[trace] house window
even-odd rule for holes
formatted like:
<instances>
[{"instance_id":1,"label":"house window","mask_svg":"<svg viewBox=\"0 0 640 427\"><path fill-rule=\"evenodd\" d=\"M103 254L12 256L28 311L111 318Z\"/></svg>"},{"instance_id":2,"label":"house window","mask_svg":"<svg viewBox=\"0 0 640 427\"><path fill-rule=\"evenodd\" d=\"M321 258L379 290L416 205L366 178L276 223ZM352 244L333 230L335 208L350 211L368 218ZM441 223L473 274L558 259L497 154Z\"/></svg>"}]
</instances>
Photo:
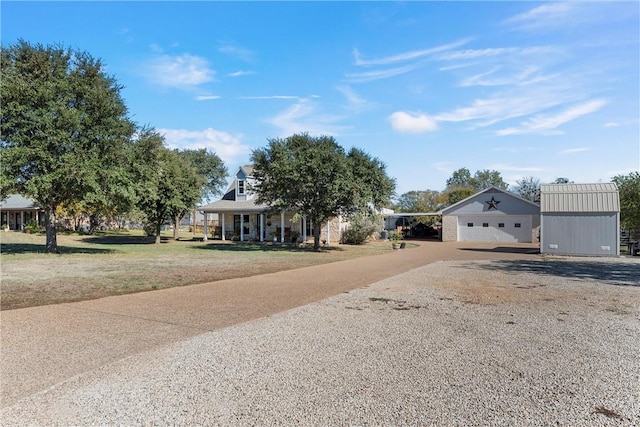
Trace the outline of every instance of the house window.
<instances>
[{"instance_id":1,"label":"house window","mask_svg":"<svg viewBox=\"0 0 640 427\"><path fill-rule=\"evenodd\" d=\"M515 228L521 228L521 223L515 223Z\"/></svg>"},{"instance_id":2,"label":"house window","mask_svg":"<svg viewBox=\"0 0 640 427\"><path fill-rule=\"evenodd\" d=\"M504 228L505 226L505 224L503 223L499 223L498 226L500 228Z\"/></svg>"},{"instance_id":3,"label":"house window","mask_svg":"<svg viewBox=\"0 0 640 427\"><path fill-rule=\"evenodd\" d=\"M472 227L475 225L471 222L467 224L467 227Z\"/></svg>"},{"instance_id":4,"label":"house window","mask_svg":"<svg viewBox=\"0 0 640 427\"><path fill-rule=\"evenodd\" d=\"M243 180L238 180L238 194L241 195L245 194L245 181Z\"/></svg>"}]
</instances>

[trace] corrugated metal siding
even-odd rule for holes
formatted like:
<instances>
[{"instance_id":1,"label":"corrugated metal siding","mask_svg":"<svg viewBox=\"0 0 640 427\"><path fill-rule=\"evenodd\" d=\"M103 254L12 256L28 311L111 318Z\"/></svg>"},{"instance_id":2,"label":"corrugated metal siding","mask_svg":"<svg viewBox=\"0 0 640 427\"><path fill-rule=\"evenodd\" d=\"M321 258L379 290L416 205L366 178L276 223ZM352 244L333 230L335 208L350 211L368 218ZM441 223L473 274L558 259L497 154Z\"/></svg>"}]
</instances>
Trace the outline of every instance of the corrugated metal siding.
<instances>
[{"instance_id":1,"label":"corrugated metal siding","mask_svg":"<svg viewBox=\"0 0 640 427\"><path fill-rule=\"evenodd\" d=\"M619 197L617 187L612 183L598 183L596 184L549 184L541 185L541 212L619 212L620 208Z\"/></svg>"},{"instance_id":2,"label":"corrugated metal siding","mask_svg":"<svg viewBox=\"0 0 640 427\"><path fill-rule=\"evenodd\" d=\"M541 253L546 254L596 256L614 256L619 255L618 224L618 213L603 214L555 213L546 213L541 216Z\"/></svg>"}]
</instances>

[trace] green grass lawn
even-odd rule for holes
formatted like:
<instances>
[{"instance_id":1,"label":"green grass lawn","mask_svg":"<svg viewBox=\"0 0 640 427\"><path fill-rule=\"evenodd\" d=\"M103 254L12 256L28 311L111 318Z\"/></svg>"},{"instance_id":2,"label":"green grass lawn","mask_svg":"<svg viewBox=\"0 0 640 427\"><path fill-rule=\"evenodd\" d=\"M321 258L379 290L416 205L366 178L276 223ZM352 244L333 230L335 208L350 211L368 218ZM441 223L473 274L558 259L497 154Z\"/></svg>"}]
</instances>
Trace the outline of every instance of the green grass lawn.
<instances>
[{"instance_id":1,"label":"green grass lawn","mask_svg":"<svg viewBox=\"0 0 640 427\"><path fill-rule=\"evenodd\" d=\"M60 254L45 254L45 236L41 234L28 234L17 232L0 232L1 293L0 306L2 310L75 301L180 286L279 271L382 253L392 250L387 242L376 242L360 246L338 245L326 246L319 252L314 252L310 246L302 247L269 243L250 243L192 240L192 233L182 233L179 241L172 240L169 234L163 235L162 244L154 245L154 238L145 237L139 232L113 232L84 235L62 233L57 235Z\"/></svg>"}]
</instances>

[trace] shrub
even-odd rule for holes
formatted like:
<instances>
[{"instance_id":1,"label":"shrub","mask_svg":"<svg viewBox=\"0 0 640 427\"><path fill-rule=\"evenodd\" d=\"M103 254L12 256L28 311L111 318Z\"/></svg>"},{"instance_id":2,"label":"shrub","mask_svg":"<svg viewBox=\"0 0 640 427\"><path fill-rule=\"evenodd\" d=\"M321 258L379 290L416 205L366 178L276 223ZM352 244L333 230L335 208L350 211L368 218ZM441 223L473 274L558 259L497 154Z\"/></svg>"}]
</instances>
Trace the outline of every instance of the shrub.
<instances>
[{"instance_id":1,"label":"shrub","mask_svg":"<svg viewBox=\"0 0 640 427\"><path fill-rule=\"evenodd\" d=\"M150 223L145 223L143 229L147 237L155 237L156 233L156 227L154 224Z\"/></svg>"},{"instance_id":2,"label":"shrub","mask_svg":"<svg viewBox=\"0 0 640 427\"><path fill-rule=\"evenodd\" d=\"M34 234L38 233L42 231L42 227L39 225L37 221L32 219L27 222L24 228L25 233Z\"/></svg>"},{"instance_id":3,"label":"shrub","mask_svg":"<svg viewBox=\"0 0 640 427\"><path fill-rule=\"evenodd\" d=\"M378 233L381 228L380 218L370 214L357 213L352 217L348 228L342 233L342 243L349 244L358 245L366 243L374 233Z\"/></svg>"}]
</instances>

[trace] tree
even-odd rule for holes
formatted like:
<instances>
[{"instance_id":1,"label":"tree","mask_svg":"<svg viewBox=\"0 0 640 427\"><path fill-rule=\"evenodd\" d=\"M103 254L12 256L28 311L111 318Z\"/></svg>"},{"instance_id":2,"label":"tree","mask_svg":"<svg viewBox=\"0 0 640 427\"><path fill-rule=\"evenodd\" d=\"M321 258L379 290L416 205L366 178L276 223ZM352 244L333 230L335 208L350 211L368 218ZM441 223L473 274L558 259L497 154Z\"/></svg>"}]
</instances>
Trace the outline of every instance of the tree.
<instances>
[{"instance_id":1,"label":"tree","mask_svg":"<svg viewBox=\"0 0 640 427\"><path fill-rule=\"evenodd\" d=\"M138 184L138 198L137 207L145 216L147 223L152 226L155 243L159 244L162 225L169 221L177 221L194 206L201 196L205 179L197 171L189 159L172 150L165 147L164 137L152 128L141 129L136 145L133 168L136 173L136 180Z\"/></svg>"},{"instance_id":2,"label":"tree","mask_svg":"<svg viewBox=\"0 0 640 427\"><path fill-rule=\"evenodd\" d=\"M611 179L617 185L620 199L620 216L622 228L636 233L640 232L640 172L632 172L627 175L617 175Z\"/></svg>"},{"instance_id":3,"label":"tree","mask_svg":"<svg viewBox=\"0 0 640 427\"><path fill-rule=\"evenodd\" d=\"M570 181L568 178L564 177L557 177L553 182L553 184L564 184L573 183L573 181Z\"/></svg>"},{"instance_id":4,"label":"tree","mask_svg":"<svg viewBox=\"0 0 640 427\"><path fill-rule=\"evenodd\" d=\"M473 183L473 179L470 172L467 168L461 168L453 172L452 176L446 181L446 189L463 188L475 188L475 184Z\"/></svg>"},{"instance_id":5,"label":"tree","mask_svg":"<svg viewBox=\"0 0 640 427\"><path fill-rule=\"evenodd\" d=\"M399 196L397 203L398 212L436 212L446 206L447 202L447 196L437 191L431 190L421 190L417 191L413 190ZM434 222L435 217L420 216L415 219L426 224Z\"/></svg>"},{"instance_id":6,"label":"tree","mask_svg":"<svg viewBox=\"0 0 640 427\"><path fill-rule=\"evenodd\" d=\"M498 171L492 170L477 170L473 176L467 168L461 168L453 172L452 176L446 182L446 186L445 193L449 206L471 196L477 192L492 186L505 190L508 188L508 184L505 183Z\"/></svg>"},{"instance_id":7,"label":"tree","mask_svg":"<svg viewBox=\"0 0 640 427\"><path fill-rule=\"evenodd\" d=\"M461 168L453 172L452 176L446 181L446 186L447 190L462 189L471 189L475 192L480 191L492 186L505 190L508 188L508 184L505 183L498 171L492 170L477 170L473 176L467 168Z\"/></svg>"},{"instance_id":8,"label":"tree","mask_svg":"<svg viewBox=\"0 0 640 427\"><path fill-rule=\"evenodd\" d=\"M202 176L204 184L202 185L201 194L199 201L201 203L210 198L221 193L226 183L225 179L228 173L227 169L223 162L217 154L210 152L204 149L186 149L178 152L179 154L189 160L196 169L197 173ZM174 222L174 239L178 238L177 237L178 220ZM197 213L194 205L193 217L195 220ZM196 229L194 221L193 232L195 236Z\"/></svg>"},{"instance_id":9,"label":"tree","mask_svg":"<svg viewBox=\"0 0 640 427\"><path fill-rule=\"evenodd\" d=\"M196 168L196 172L203 177L204 182L201 189L201 195L200 202L220 194L226 184L225 179L228 174L227 169L223 162L216 153L207 151L205 148L200 149L194 149L176 150L180 155L186 159Z\"/></svg>"},{"instance_id":10,"label":"tree","mask_svg":"<svg viewBox=\"0 0 640 427\"><path fill-rule=\"evenodd\" d=\"M494 170L487 170L480 170L475 173L472 181L473 187L476 191L480 191L493 186L503 190L508 190L508 184L504 182L499 172Z\"/></svg>"},{"instance_id":11,"label":"tree","mask_svg":"<svg viewBox=\"0 0 640 427\"><path fill-rule=\"evenodd\" d=\"M58 253L56 228L56 210L59 205L84 201L94 206L132 201L134 190L125 158L128 146L135 127L128 117L127 109L120 95L121 87L113 77L107 75L100 60L92 58L88 53L55 46L32 45L22 40L2 51L0 73L0 94L2 106L0 129L2 136L0 144L2 160L1 175L2 193L17 192L33 199L44 209L46 230L46 253Z\"/></svg>"},{"instance_id":12,"label":"tree","mask_svg":"<svg viewBox=\"0 0 640 427\"><path fill-rule=\"evenodd\" d=\"M516 185L513 191L526 199L536 203L540 203L540 180L537 178L530 176L531 177L526 177L516 181Z\"/></svg>"},{"instance_id":13,"label":"tree","mask_svg":"<svg viewBox=\"0 0 640 427\"><path fill-rule=\"evenodd\" d=\"M447 198L447 205L452 205L461 201L475 194L477 191L472 188L456 188L454 189L446 190L445 194Z\"/></svg>"},{"instance_id":14,"label":"tree","mask_svg":"<svg viewBox=\"0 0 640 427\"><path fill-rule=\"evenodd\" d=\"M307 217L313 225L314 250L320 250L320 230L323 223L341 214L348 215L371 208L378 209L388 203L395 187L395 182L385 174L385 165L356 148L347 155L342 147L332 137L326 136L312 137L304 133L293 135L284 139L270 139L267 148L254 150L251 157L254 167L256 201L270 206L274 212L291 210Z\"/></svg>"}]
</instances>

